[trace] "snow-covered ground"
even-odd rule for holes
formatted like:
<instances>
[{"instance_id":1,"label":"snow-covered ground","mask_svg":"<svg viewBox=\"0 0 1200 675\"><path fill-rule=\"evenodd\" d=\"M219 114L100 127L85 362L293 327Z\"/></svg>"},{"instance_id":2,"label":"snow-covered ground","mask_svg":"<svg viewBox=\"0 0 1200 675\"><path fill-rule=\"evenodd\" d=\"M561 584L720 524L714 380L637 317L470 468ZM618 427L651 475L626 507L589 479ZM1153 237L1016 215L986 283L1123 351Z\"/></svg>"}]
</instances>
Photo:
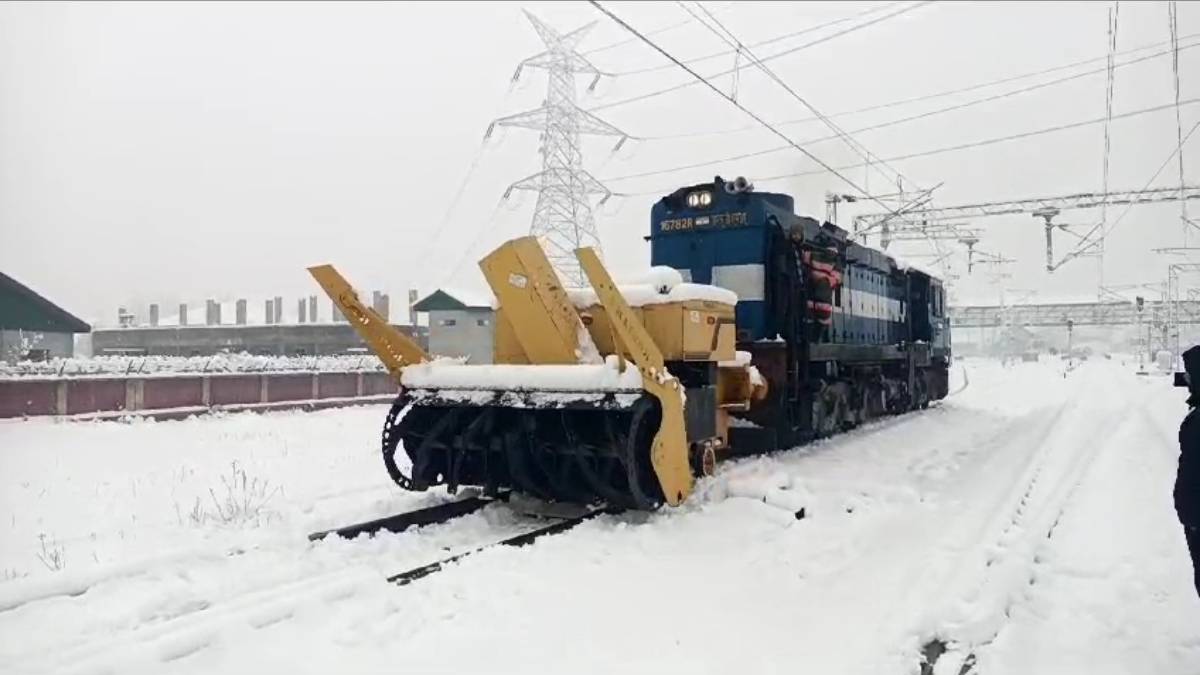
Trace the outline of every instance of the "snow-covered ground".
<instances>
[{"instance_id":1,"label":"snow-covered ground","mask_svg":"<svg viewBox=\"0 0 1200 675\"><path fill-rule=\"evenodd\" d=\"M170 422L57 423L47 420L0 422L0 645L1 672L280 672L726 673L731 672L916 673L922 645L936 638L950 643L935 672L956 674L967 659L976 673L1200 673L1200 602L1191 586L1190 563L1170 499L1184 395L1163 376L1134 376L1132 366L1100 359L1065 374L1061 363L966 362L970 385L933 410L885 421L806 448L722 465L685 506L652 514L605 516L524 549L491 549L402 589L385 583L386 575L534 527L501 505L444 525L368 539L308 542L305 533L442 500L444 494L403 494L389 482L376 453L383 406L301 413L240 414Z\"/></svg>"}]
</instances>

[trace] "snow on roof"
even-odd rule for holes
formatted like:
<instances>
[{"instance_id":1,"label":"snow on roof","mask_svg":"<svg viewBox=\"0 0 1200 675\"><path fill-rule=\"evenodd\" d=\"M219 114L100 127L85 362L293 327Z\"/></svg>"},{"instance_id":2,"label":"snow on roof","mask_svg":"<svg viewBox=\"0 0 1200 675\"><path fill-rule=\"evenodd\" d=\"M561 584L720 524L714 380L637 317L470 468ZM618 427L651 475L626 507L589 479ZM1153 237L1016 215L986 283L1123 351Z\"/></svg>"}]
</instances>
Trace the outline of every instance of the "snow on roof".
<instances>
[{"instance_id":1,"label":"snow on roof","mask_svg":"<svg viewBox=\"0 0 1200 675\"><path fill-rule=\"evenodd\" d=\"M894 261L898 269L905 271L911 269L937 279L942 279L944 275L944 271L923 261L902 258L893 253L889 252L888 254Z\"/></svg>"}]
</instances>

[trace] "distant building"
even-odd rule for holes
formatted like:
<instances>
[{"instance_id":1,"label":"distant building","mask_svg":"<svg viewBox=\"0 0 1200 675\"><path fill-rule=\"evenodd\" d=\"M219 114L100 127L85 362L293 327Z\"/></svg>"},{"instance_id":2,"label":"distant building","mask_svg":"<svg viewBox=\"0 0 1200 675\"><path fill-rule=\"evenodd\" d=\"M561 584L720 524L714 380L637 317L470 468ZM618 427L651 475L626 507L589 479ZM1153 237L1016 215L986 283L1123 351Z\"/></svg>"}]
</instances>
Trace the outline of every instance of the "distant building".
<instances>
[{"instance_id":1,"label":"distant building","mask_svg":"<svg viewBox=\"0 0 1200 675\"><path fill-rule=\"evenodd\" d=\"M41 360L58 357L71 357L74 353L74 334L87 333L92 329L88 324L7 275L0 273L0 360L10 361L27 360Z\"/></svg>"},{"instance_id":2,"label":"distant building","mask_svg":"<svg viewBox=\"0 0 1200 675\"><path fill-rule=\"evenodd\" d=\"M350 324L307 324L169 326L102 329L92 333L92 346L94 355L133 355L206 356L222 353L247 353L259 355L309 356L316 355L359 354L367 355L372 353ZM426 345L425 328L392 324L395 328L411 336L422 346Z\"/></svg>"},{"instance_id":3,"label":"distant building","mask_svg":"<svg viewBox=\"0 0 1200 675\"><path fill-rule=\"evenodd\" d=\"M180 304L178 314L156 315L157 320L148 325L138 324L93 330L92 349L94 355L210 356L221 353L246 353L258 355L311 356L318 355L373 354L349 322L333 320L319 323L317 296L300 297L296 302L285 302L282 296L274 296L261 303L241 299L220 301L209 298L202 307ZM393 327L407 334L424 347L427 343L425 328L392 323ZM376 292L376 300L386 307L387 295ZM189 323L188 317L204 317L203 323L194 319Z\"/></svg>"},{"instance_id":4,"label":"distant building","mask_svg":"<svg viewBox=\"0 0 1200 675\"><path fill-rule=\"evenodd\" d=\"M428 350L435 356L469 357L469 364L491 364L493 359L494 314L490 300L460 291L438 289L412 305L412 311L428 313Z\"/></svg>"}]
</instances>

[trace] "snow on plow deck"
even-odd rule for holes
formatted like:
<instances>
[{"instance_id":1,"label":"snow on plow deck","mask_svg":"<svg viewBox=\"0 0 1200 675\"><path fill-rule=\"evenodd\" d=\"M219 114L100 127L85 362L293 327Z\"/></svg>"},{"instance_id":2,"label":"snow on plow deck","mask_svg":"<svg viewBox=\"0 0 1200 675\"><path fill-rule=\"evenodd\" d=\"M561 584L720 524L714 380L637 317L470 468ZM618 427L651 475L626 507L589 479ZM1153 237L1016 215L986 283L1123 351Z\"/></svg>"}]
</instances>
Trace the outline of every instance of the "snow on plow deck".
<instances>
[{"instance_id":1,"label":"snow on plow deck","mask_svg":"<svg viewBox=\"0 0 1200 675\"><path fill-rule=\"evenodd\" d=\"M620 371L616 357L610 356L604 364L556 365L469 365L456 361L442 360L406 367L401 378L402 386L407 389L536 392L587 393L625 393L642 391L641 375L632 362L626 361L624 373Z\"/></svg>"},{"instance_id":2,"label":"snow on plow deck","mask_svg":"<svg viewBox=\"0 0 1200 675\"><path fill-rule=\"evenodd\" d=\"M729 305L736 305L738 298L736 292L714 285L684 282L680 273L671 267L652 267L642 280L631 283L617 283L617 289L631 307L638 307L679 302L698 301L716 302ZM578 309L586 309L600 304L598 296L592 287L575 288L564 288L573 305Z\"/></svg>"}]
</instances>

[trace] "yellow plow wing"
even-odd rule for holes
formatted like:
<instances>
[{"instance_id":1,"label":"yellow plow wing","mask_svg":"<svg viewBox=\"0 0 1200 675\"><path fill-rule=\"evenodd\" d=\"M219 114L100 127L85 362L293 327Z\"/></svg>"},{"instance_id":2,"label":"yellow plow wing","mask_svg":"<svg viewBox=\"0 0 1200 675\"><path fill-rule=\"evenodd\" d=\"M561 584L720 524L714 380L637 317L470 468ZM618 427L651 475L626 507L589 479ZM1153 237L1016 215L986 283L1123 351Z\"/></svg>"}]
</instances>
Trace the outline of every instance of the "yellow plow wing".
<instances>
[{"instance_id":1,"label":"yellow plow wing","mask_svg":"<svg viewBox=\"0 0 1200 675\"><path fill-rule=\"evenodd\" d=\"M347 280L331 265L319 265L307 269L330 298L341 310L356 331L378 356L394 379L399 383L402 367L429 360L428 354L411 338L393 327L371 308L363 304Z\"/></svg>"},{"instance_id":2,"label":"yellow plow wing","mask_svg":"<svg viewBox=\"0 0 1200 675\"><path fill-rule=\"evenodd\" d=\"M610 319L618 338L631 356L641 375L643 388L660 402L662 419L651 448L651 461L667 503L673 506L683 502L690 494L694 482L689 461L683 406L683 392L679 381L666 370L662 354L650 335L631 309L593 249L584 248L575 251L580 264Z\"/></svg>"}]
</instances>

